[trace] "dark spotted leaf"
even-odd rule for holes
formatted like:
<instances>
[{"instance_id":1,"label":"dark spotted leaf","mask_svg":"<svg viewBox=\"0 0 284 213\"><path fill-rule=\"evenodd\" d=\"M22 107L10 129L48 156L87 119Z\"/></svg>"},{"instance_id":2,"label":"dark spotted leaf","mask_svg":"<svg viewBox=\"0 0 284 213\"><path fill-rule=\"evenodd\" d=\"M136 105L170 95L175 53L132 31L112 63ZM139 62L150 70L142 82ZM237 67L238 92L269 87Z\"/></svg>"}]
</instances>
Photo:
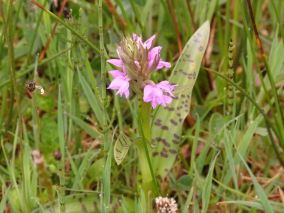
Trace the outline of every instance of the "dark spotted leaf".
<instances>
[{"instance_id":1,"label":"dark spotted leaf","mask_svg":"<svg viewBox=\"0 0 284 213\"><path fill-rule=\"evenodd\" d=\"M172 103L172 104L165 108L160 107L153 122L152 135L152 142L155 146L152 150L153 160L153 165L157 175L164 177L172 166L176 158L179 148L179 144L181 141L181 133L183 121L190 111L190 105L192 90L196 80L204 53L208 43L210 28L209 22L205 22L194 34L186 44L180 57L173 71L169 81L177 85L176 99Z\"/></svg>"}]
</instances>

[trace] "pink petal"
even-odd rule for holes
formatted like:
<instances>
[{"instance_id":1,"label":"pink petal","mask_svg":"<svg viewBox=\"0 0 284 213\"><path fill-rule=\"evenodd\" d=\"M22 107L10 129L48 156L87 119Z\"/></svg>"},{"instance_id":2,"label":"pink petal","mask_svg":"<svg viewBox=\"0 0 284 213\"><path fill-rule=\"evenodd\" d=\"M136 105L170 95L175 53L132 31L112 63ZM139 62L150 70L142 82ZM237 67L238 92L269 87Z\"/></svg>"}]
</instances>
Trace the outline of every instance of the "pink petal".
<instances>
[{"instance_id":1,"label":"pink petal","mask_svg":"<svg viewBox=\"0 0 284 213\"><path fill-rule=\"evenodd\" d=\"M118 90L121 86L122 83L123 85L124 81L125 80L118 78L114 78L116 79L113 79L107 89L116 90Z\"/></svg>"},{"instance_id":2,"label":"pink petal","mask_svg":"<svg viewBox=\"0 0 284 213\"><path fill-rule=\"evenodd\" d=\"M156 35L151 36L148 40L145 41L143 46L148 49L150 49L152 46L153 42L156 38Z\"/></svg>"},{"instance_id":3,"label":"pink petal","mask_svg":"<svg viewBox=\"0 0 284 213\"><path fill-rule=\"evenodd\" d=\"M157 89L152 85L146 85L144 88L144 93L143 100L146 102L150 102L152 100L152 96L154 96L151 94L155 93L155 89Z\"/></svg>"},{"instance_id":4,"label":"pink petal","mask_svg":"<svg viewBox=\"0 0 284 213\"><path fill-rule=\"evenodd\" d=\"M153 109L154 109L158 106L158 102L155 100L154 99L151 103Z\"/></svg>"},{"instance_id":5,"label":"pink petal","mask_svg":"<svg viewBox=\"0 0 284 213\"><path fill-rule=\"evenodd\" d=\"M161 89L165 92L169 94L173 97L174 97L172 93L176 86L177 85L172 85L167 81L161 81L161 82L157 84L157 87Z\"/></svg>"},{"instance_id":6,"label":"pink petal","mask_svg":"<svg viewBox=\"0 0 284 213\"><path fill-rule=\"evenodd\" d=\"M133 40L142 39L142 38L135 33L134 34L133 32L132 37Z\"/></svg>"},{"instance_id":7,"label":"pink petal","mask_svg":"<svg viewBox=\"0 0 284 213\"><path fill-rule=\"evenodd\" d=\"M121 59L111 59L107 60L107 62L115 66L122 68L123 67L123 63Z\"/></svg>"},{"instance_id":8,"label":"pink petal","mask_svg":"<svg viewBox=\"0 0 284 213\"><path fill-rule=\"evenodd\" d=\"M144 102L151 102L152 108L156 108L159 105L163 103L163 91L155 85L153 85L149 84L144 87L144 94L143 98Z\"/></svg>"},{"instance_id":9,"label":"pink petal","mask_svg":"<svg viewBox=\"0 0 284 213\"><path fill-rule=\"evenodd\" d=\"M142 43L142 38L136 34L134 32L132 35L132 38L134 41Z\"/></svg>"},{"instance_id":10,"label":"pink petal","mask_svg":"<svg viewBox=\"0 0 284 213\"><path fill-rule=\"evenodd\" d=\"M126 83L120 87L116 94L119 94L122 98L124 95L127 99L129 96L129 81L126 85Z\"/></svg>"},{"instance_id":11,"label":"pink petal","mask_svg":"<svg viewBox=\"0 0 284 213\"><path fill-rule=\"evenodd\" d=\"M172 102L172 98L169 96L165 95L162 97L161 103L162 107L163 105L164 107Z\"/></svg>"},{"instance_id":12,"label":"pink petal","mask_svg":"<svg viewBox=\"0 0 284 213\"><path fill-rule=\"evenodd\" d=\"M140 64L136 59L134 62L137 68L140 70L141 67Z\"/></svg>"},{"instance_id":13,"label":"pink petal","mask_svg":"<svg viewBox=\"0 0 284 213\"><path fill-rule=\"evenodd\" d=\"M167 81L163 81L157 84L149 84L144 87L144 93L143 98L144 102L151 102L152 108L156 108L159 105L163 105L161 106L165 107L172 102L173 98L174 97L172 93L176 86L177 85L172 85Z\"/></svg>"},{"instance_id":14,"label":"pink petal","mask_svg":"<svg viewBox=\"0 0 284 213\"><path fill-rule=\"evenodd\" d=\"M167 69L171 67L171 64L168 62L160 60L157 66L157 69L167 68Z\"/></svg>"},{"instance_id":15,"label":"pink petal","mask_svg":"<svg viewBox=\"0 0 284 213\"><path fill-rule=\"evenodd\" d=\"M154 58L158 56L159 57L160 56L160 52L162 48L161 46L158 46L153 48L149 51L148 56L148 60L153 60L156 59Z\"/></svg>"},{"instance_id":16,"label":"pink petal","mask_svg":"<svg viewBox=\"0 0 284 213\"><path fill-rule=\"evenodd\" d=\"M114 78L111 83L108 87L107 89L110 89L118 92L115 93L121 96L125 96L127 99L129 96L129 79L125 78L127 79L119 78Z\"/></svg>"},{"instance_id":17,"label":"pink petal","mask_svg":"<svg viewBox=\"0 0 284 213\"><path fill-rule=\"evenodd\" d=\"M149 51L148 56L148 68L151 68L154 62L154 60L160 60L160 52L162 48L163 47L158 46L153 48Z\"/></svg>"},{"instance_id":18,"label":"pink petal","mask_svg":"<svg viewBox=\"0 0 284 213\"><path fill-rule=\"evenodd\" d=\"M111 77L118 78L125 78L126 76L126 74L118 70L112 70L108 72L113 76Z\"/></svg>"}]
</instances>

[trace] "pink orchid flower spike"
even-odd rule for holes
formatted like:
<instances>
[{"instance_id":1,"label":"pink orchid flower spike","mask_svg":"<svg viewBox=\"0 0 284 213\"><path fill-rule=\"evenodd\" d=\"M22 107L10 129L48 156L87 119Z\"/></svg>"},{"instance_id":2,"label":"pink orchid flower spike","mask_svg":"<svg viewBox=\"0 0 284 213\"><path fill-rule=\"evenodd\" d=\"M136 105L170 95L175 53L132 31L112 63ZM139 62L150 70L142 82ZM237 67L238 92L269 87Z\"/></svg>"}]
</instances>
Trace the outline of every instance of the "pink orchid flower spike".
<instances>
[{"instance_id":1,"label":"pink orchid flower spike","mask_svg":"<svg viewBox=\"0 0 284 213\"><path fill-rule=\"evenodd\" d=\"M117 53L118 57L107 60L108 63L116 67L116 69L109 72L113 79L107 89L113 90L121 97L129 98L131 91L141 94L143 91L143 100L148 103L151 103L152 107L155 108L160 105L164 107L170 104L174 98L173 92L176 86L170 84L167 80L156 84L150 80L152 72L161 69L167 69L171 67L171 63L161 60L161 54L162 46L153 46L156 39L156 35L152 36L145 41L137 34L132 34L132 36L123 39L117 49Z\"/></svg>"}]
</instances>

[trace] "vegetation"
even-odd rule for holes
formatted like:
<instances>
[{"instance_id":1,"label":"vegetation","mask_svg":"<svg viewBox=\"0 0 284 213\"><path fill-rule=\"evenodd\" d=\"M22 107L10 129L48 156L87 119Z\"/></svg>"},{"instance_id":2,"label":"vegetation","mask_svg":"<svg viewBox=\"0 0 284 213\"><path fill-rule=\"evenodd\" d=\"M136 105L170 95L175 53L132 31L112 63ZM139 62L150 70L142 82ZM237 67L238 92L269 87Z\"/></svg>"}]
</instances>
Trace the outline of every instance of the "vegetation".
<instances>
[{"instance_id":1,"label":"vegetation","mask_svg":"<svg viewBox=\"0 0 284 213\"><path fill-rule=\"evenodd\" d=\"M98 0L94 1L82 0L41 0L21 1L5 0L0 2L0 181L0 212L161 212L165 201L170 203L171 212L175 212L176 204L179 212L284 212L284 107L284 44L284 2L280 0L160 0ZM156 34L155 46L162 46L161 59L171 63L171 69L151 70L151 77L140 82L140 77L130 79L129 98L121 97L108 88L114 77L107 72L116 68L106 60L123 56L117 49L125 37L128 43L134 32L144 40ZM167 79L173 86L167 94L168 103L160 101L157 107L142 97L145 83L154 86ZM136 39L125 48L137 48ZM147 55L151 51L142 45L146 52L140 52ZM166 96L165 90L160 90Z\"/></svg>"}]
</instances>

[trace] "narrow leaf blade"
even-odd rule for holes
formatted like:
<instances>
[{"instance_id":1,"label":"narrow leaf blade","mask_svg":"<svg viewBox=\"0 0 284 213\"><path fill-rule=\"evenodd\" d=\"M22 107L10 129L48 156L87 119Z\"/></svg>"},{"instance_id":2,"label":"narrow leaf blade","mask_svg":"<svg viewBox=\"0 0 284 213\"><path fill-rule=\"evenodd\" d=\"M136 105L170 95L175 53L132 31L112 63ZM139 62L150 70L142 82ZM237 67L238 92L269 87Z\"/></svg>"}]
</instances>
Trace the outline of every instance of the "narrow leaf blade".
<instances>
[{"instance_id":1,"label":"narrow leaf blade","mask_svg":"<svg viewBox=\"0 0 284 213\"><path fill-rule=\"evenodd\" d=\"M102 125L103 124L103 120L102 116L103 114L101 105L100 101L96 95L95 95L90 86L83 76L79 71L78 73L79 77L79 81L82 87L84 93L95 115L98 121L98 123Z\"/></svg>"}]
</instances>

